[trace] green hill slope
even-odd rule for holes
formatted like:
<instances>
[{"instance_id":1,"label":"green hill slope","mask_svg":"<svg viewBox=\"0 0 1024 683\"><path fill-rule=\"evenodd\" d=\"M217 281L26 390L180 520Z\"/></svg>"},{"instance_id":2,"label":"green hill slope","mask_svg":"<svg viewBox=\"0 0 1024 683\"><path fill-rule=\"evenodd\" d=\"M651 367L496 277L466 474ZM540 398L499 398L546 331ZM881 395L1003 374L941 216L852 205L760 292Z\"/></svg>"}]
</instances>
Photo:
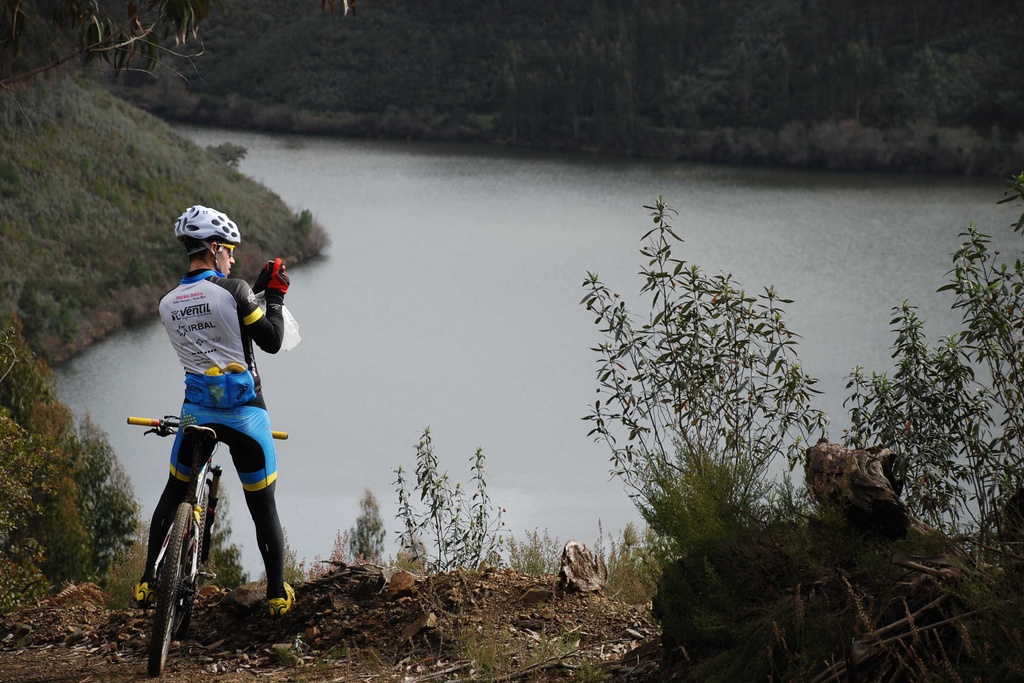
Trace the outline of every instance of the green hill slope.
<instances>
[{"instance_id":1,"label":"green hill slope","mask_svg":"<svg viewBox=\"0 0 1024 683\"><path fill-rule=\"evenodd\" d=\"M175 66L189 78L132 76L124 84L145 89L125 94L166 116L244 127L406 137L473 139L558 148L580 148L680 158L852 168L889 168L981 173L1014 171L1023 161L1024 89L1017 75L1024 67L1024 4L1012 3L835 0L655 0L645 3L613 3L602 0L457 0L446 3L385 0L359 4L357 15L332 19L307 0L227 2L203 24L203 43L185 47L203 58Z\"/></svg>"},{"instance_id":2,"label":"green hill slope","mask_svg":"<svg viewBox=\"0 0 1024 683\"><path fill-rule=\"evenodd\" d=\"M166 124L85 82L68 78L38 83L13 97L0 97L0 240L0 322L17 312L23 319L26 339L50 361L59 361L123 325L153 316L158 297L172 287L185 264L182 250L173 238L173 223L184 209L196 203L216 207L231 216L243 230L244 242L234 274L252 279L268 256L284 256L294 261L311 257L320 251L325 239L307 212L297 217L278 196L174 132Z\"/></svg>"}]
</instances>

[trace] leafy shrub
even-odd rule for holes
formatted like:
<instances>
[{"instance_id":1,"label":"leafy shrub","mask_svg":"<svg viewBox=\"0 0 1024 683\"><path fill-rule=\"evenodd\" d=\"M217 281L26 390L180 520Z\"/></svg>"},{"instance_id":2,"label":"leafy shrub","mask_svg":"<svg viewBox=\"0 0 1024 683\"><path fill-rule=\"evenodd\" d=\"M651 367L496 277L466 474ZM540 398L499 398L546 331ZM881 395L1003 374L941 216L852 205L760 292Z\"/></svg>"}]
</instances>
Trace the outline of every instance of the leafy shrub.
<instances>
[{"instance_id":1,"label":"leafy shrub","mask_svg":"<svg viewBox=\"0 0 1024 683\"><path fill-rule=\"evenodd\" d=\"M639 605L650 602L657 591L661 573L661 565L658 559L657 538L648 528L641 537L641 533L630 522L623 530L619 539L610 539L606 562L608 573L606 591L608 595L628 604Z\"/></svg>"},{"instance_id":2,"label":"leafy shrub","mask_svg":"<svg viewBox=\"0 0 1024 683\"><path fill-rule=\"evenodd\" d=\"M501 509L495 510L490 502L484 472L484 453L478 448L472 462L473 479L476 488L469 502L460 483L452 485L447 474L439 471L439 463L434 451L429 428L426 428L416 448L416 489L419 493L419 500L426 503L427 509L419 512L414 508L411 494L407 487L404 468L398 467L395 484L399 502L399 517L405 529L399 533L401 548L415 564L420 550L426 551L423 539L424 535L432 543L433 555L426 562L427 570L441 572L459 568L476 568L485 560L495 566L501 563L500 554L505 539L499 533L502 526Z\"/></svg>"},{"instance_id":3,"label":"leafy shrub","mask_svg":"<svg viewBox=\"0 0 1024 683\"><path fill-rule=\"evenodd\" d=\"M509 559L509 566L518 572L534 576L542 576L556 573L559 569L562 547L559 543L557 537L552 540L546 528L542 534L535 528L532 532L526 531L524 541L518 541L510 534L507 540Z\"/></svg>"},{"instance_id":4,"label":"leafy shrub","mask_svg":"<svg viewBox=\"0 0 1024 683\"><path fill-rule=\"evenodd\" d=\"M0 518L0 612L5 612L42 593L49 584L42 572L43 549L29 531L32 519L40 513L40 497L54 490L54 475L58 464L41 438L26 433L11 417L8 409L0 406L0 508L5 512Z\"/></svg>"},{"instance_id":5,"label":"leafy shrub","mask_svg":"<svg viewBox=\"0 0 1024 683\"><path fill-rule=\"evenodd\" d=\"M976 535L979 550L998 538L1011 541L1005 508L1024 487L1024 467L1018 458L1024 445L1024 274L1024 260L1019 256L1011 263L997 261L1001 255L991 247L991 237L971 224L960 236L964 242L956 252L948 283L939 290L954 293L953 308L963 311L963 328L929 350L921 321L909 302L896 309L892 322L896 335L893 353L898 365L893 375L873 373L869 379L856 367L849 380L852 425L846 442L859 447L878 440L898 452L897 473L906 484L908 501L916 513L937 526ZM1007 200L1024 199L1024 174L1013 179ZM1014 232L1024 231L1024 214L1014 227Z\"/></svg>"},{"instance_id":6,"label":"leafy shrub","mask_svg":"<svg viewBox=\"0 0 1024 683\"><path fill-rule=\"evenodd\" d=\"M759 296L749 296L729 275L705 276L698 267L673 256L673 243L682 242L667 220L674 211L660 198L650 209L655 227L644 235L641 301L650 310L642 317L632 315L623 298L589 273L584 301L606 339L597 349L599 397L587 419L594 425L590 433L610 446L614 470L633 491L638 506L653 534L649 546L657 552L657 561L649 561L633 532L616 551L623 576L636 564L657 576L658 564L664 567L654 606L669 650L682 643L696 659L727 653L726 668L701 680L750 680L764 677L756 664L733 648L762 647L763 641L752 642L742 626L752 605L775 592L778 577L787 573L787 557L778 539L792 520L792 489L772 478L780 466L794 465L802 454L808 435L825 429L826 416L809 405L816 381L804 374L795 354L796 336L786 325L782 305L789 303L769 287ZM652 589L640 583L632 593L639 598ZM764 663L763 648L755 654Z\"/></svg>"},{"instance_id":7,"label":"leafy shrub","mask_svg":"<svg viewBox=\"0 0 1024 683\"><path fill-rule=\"evenodd\" d=\"M643 319L634 318L621 297L588 273L584 303L606 338L599 348L598 398L586 419L594 424L590 434L610 445L614 470L634 492L638 506L655 532L684 545L687 533L672 521L677 500L683 478L706 476L722 486L706 493L722 497L722 513L734 517L753 514L768 493L767 474L781 456L792 466L801 457L806 435L824 430L826 415L809 407L816 380L804 374L795 356L796 335L786 326L781 305L789 303L770 287L757 297L748 295L728 275L706 276L699 268L673 256L672 243L681 240L667 221L674 212L661 198L650 209L655 227L646 234L640 251L645 260L641 296L648 297L649 314Z\"/></svg>"},{"instance_id":8,"label":"leafy shrub","mask_svg":"<svg viewBox=\"0 0 1024 683\"><path fill-rule=\"evenodd\" d=\"M0 435L15 460L0 468L0 477L10 477L0 490L11 497L0 506L9 516L10 528L0 528L0 543L14 567L9 567L25 585L27 598L35 589L29 578L40 572L50 584L59 585L65 581L102 581L109 571L112 559L134 543L137 509L131 487L104 434L86 419L77 428L71 411L57 400L55 375L46 363L30 351L16 318L0 338L0 412L5 417ZM22 480L22 470L29 480Z\"/></svg>"}]
</instances>

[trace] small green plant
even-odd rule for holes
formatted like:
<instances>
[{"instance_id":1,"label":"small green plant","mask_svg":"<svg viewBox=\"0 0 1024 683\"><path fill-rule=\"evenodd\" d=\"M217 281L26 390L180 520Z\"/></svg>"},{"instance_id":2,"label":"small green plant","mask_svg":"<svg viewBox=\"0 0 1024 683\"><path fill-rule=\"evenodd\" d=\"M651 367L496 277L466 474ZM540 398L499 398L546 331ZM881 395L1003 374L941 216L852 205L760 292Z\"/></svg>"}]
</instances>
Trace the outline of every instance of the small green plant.
<instances>
[{"instance_id":1,"label":"small green plant","mask_svg":"<svg viewBox=\"0 0 1024 683\"><path fill-rule=\"evenodd\" d=\"M611 676L608 670L599 663L594 662L587 660L583 660L579 665L574 674L573 680L582 683L599 683L609 680Z\"/></svg>"},{"instance_id":2,"label":"small green plant","mask_svg":"<svg viewBox=\"0 0 1024 683\"><path fill-rule=\"evenodd\" d=\"M566 661L579 655L580 638L578 634L556 634L541 633L538 638L527 641L528 655L525 661L525 670L532 667L539 668L556 661Z\"/></svg>"},{"instance_id":3,"label":"small green plant","mask_svg":"<svg viewBox=\"0 0 1024 683\"><path fill-rule=\"evenodd\" d=\"M447 473L439 472L439 463L434 451L429 428L426 428L416 448L416 489L419 493L418 499L426 504L427 509L418 511L414 508L412 494L408 490L403 467L397 468L395 484L399 502L399 517L405 530L398 532L401 547L416 563L420 548L426 549L421 539L426 536L432 543L433 555L425 561L428 571L447 571L459 568L476 568L485 560L495 566L500 564L504 538L500 532L504 525L501 519L502 510L493 508L488 494L484 470L485 459L482 449L478 448L472 462L472 470L475 489L469 501L460 483L452 484Z\"/></svg>"},{"instance_id":4,"label":"small green plant","mask_svg":"<svg viewBox=\"0 0 1024 683\"><path fill-rule=\"evenodd\" d=\"M643 536L631 522L623 530L619 540L610 539L606 562L608 570L606 594L630 605L640 605L649 603L656 592L661 572L661 563L657 558L659 554L656 537L650 529L645 529Z\"/></svg>"},{"instance_id":5,"label":"small green plant","mask_svg":"<svg viewBox=\"0 0 1024 683\"><path fill-rule=\"evenodd\" d=\"M299 560L296 553L289 545L286 529L284 535L284 581L294 586L304 581L310 572L307 570L305 560ZM266 581L265 572L261 580Z\"/></svg>"},{"instance_id":6,"label":"small green plant","mask_svg":"<svg viewBox=\"0 0 1024 683\"><path fill-rule=\"evenodd\" d=\"M287 643L275 644L272 648L272 652L279 666L288 668L298 666L301 661L301 657L296 651L293 644Z\"/></svg>"},{"instance_id":7,"label":"small green plant","mask_svg":"<svg viewBox=\"0 0 1024 683\"><path fill-rule=\"evenodd\" d=\"M399 549L395 556L389 558L387 565L415 574L422 574L428 572L428 555L425 547L419 539L414 539L414 545L410 548L405 548Z\"/></svg>"},{"instance_id":8,"label":"small green plant","mask_svg":"<svg viewBox=\"0 0 1024 683\"><path fill-rule=\"evenodd\" d=\"M507 635L480 626L463 633L460 639L460 650L462 657L472 663L472 672L474 677L490 679L496 679L502 675L508 673L509 664Z\"/></svg>"},{"instance_id":9,"label":"small green plant","mask_svg":"<svg viewBox=\"0 0 1024 683\"><path fill-rule=\"evenodd\" d=\"M525 541L517 541L511 534L507 539L509 559L509 567L521 573L534 576L542 576L556 573L559 569L562 547L559 543L557 537L552 540L546 528L542 534L536 529L525 532Z\"/></svg>"},{"instance_id":10,"label":"small green plant","mask_svg":"<svg viewBox=\"0 0 1024 683\"><path fill-rule=\"evenodd\" d=\"M208 570L216 575L216 583L220 588L233 589L249 581L249 577L242 565L241 550L237 544L231 541L232 533L232 527L230 523L230 500L226 487L221 487L216 512L216 518L211 534Z\"/></svg>"}]
</instances>

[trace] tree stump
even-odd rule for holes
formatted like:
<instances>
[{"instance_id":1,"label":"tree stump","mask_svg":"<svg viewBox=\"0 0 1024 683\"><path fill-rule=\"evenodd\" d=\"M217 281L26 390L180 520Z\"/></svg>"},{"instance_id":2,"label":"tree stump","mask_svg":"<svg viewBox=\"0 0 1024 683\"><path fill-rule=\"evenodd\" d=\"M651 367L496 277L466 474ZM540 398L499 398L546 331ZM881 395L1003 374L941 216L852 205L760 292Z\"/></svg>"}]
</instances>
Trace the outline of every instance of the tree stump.
<instances>
[{"instance_id":1,"label":"tree stump","mask_svg":"<svg viewBox=\"0 0 1024 683\"><path fill-rule=\"evenodd\" d=\"M603 558L594 555L585 545L571 539L565 545L562 552L558 583L559 589L584 592L596 592L603 589L607 581L607 568Z\"/></svg>"},{"instance_id":2,"label":"tree stump","mask_svg":"<svg viewBox=\"0 0 1024 683\"><path fill-rule=\"evenodd\" d=\"M913 521L908 508L898 495L902 488L892 475L896 453L879 445L865 450L851 450L823 439L806 451L805 476L811 498L816 502L826 504L837 504L843 507L852 525L888 539L904 538Z\"/></svg>"}]
</instances>

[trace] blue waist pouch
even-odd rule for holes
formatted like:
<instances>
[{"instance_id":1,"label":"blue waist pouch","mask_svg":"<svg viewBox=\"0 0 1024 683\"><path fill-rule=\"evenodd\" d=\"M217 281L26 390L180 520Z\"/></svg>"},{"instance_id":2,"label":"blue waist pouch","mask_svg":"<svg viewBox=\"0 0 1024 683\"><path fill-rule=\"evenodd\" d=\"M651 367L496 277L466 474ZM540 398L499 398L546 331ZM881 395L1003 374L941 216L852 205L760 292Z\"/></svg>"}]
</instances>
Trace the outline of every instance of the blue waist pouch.
<instances>
[{"instance_id":1,"label":"blue waist pouch","mask_svg":"<svg viewBox=\"0 0 1024 683\"><path fill-rule=\"evenodd\" d=\"M186 387L186 401L213 408L231 408L243 405L256 398L254 378L248 368L238 372L222 373L219 368L214 368L205 375L186 373L185 383Z\"/></svg>"}]
</instances>

